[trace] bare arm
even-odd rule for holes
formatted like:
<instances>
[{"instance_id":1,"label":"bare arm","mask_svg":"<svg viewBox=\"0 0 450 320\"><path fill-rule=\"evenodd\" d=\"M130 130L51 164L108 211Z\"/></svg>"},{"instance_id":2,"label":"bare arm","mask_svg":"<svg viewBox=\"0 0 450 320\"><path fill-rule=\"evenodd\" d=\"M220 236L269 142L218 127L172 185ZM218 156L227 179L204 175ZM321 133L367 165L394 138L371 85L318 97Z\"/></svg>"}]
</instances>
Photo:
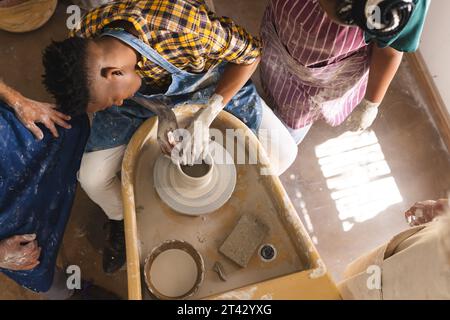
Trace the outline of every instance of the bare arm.
<instances>
[{"instance_id":1,"label":"bare arm","mask_svg":"<svg viewBox=\"0 0 450 320\"><path fill-rule=\"evenodd\" d=\"M250 78L259 64L260 58L258 57L250 64L242 64L228 63L223 74L222 75L216 88L215 93L208 102L208 106L204 109L199 111L195 118L195 121L199 120L203 123L205 128L209 127L215 118L225 106L233 97L245 84Z\"/></svg>"},{"instance_id":2,"label":"bare arm","mask_svg":"<svg viewBox=\"0 0 450 320\"><path fill-rule=\"evenodd\" d=\"M246 83L254 72L261 58L257 57L251 64L244 64L228 63L225 70L220 79L215 92L209 100L207 106L196 113L190 124L186 128L190 134L188 139L183 139L183 144L180 144L180 148L186 149L182 153L178 150L174 154L183 154L181 161L182 164L187 164L191 165L196 162L200 158L205 159L209 151L208 148L210 140L209 135L209 128L211 124L216 117L225 106L232 98Z\"/></svg>"},{"instance_id":3,"label":"bare arm","mask_svg":"<svg viewBox=\"0 0 450 320\"><path fill-rule=\"evenodd\" d=\"M223 98L223 105L226 105L232 98L245 84L250 78L255 71L261 58L257 58L253 63L247 65L243 64L228 63L226 68L216 88L216 92L214 93L221 95Z\"/></svg>"},{"instance_id":4,"label":"bare arm","mask_svg":"<svg viewBox=\"0 0 450 320\"><path fill-rule=\"evenodd\" d=\"M70 116L68 116L55 110L54 111L55 105L32 100L25 97L17 91L8 86L0 78L0 99L8 104L15 112L17 117L25 127L29 129L39 140L43 138L43 132L35 123L42 123L51 131L54 137L58 137L58 132L54 124L56 124L67 129L72 128L66 121L70 120Z\"/></svg>"},{"instance_id":5,"label":"bare arm","mask_svg":"<svg viewBox=\"0 0 450 320\"><path fill-rule=\"evenodd\" d=\"M5 102L10 106L13 108L18 102L20 98L20 93L14 90L6 85L0 77L0 100L4 101Z\"/></svg>"},{"instance_id":6,"label":"bare arm","mask_svg":"<svg viewBox=\"0 0 450 320\"><path fill-rule=\"evenodd\" d=\"M156 114L158 117L168 113L172 110L167 106L165 105L161 102L152 100L136 95L130 99L132 100Z\"/></svg>"},{"instance_id":7,"label":"bare arm","mask_svg":"<svg viewBox=\"0 0 450 320\"><path fill-rule=\"evenodd\" d=\"M384 48L380 48L374 43L372 53L368 83L365 98L372 102L381 103L388 89L390 84L396 73L402 60L403 53L396 50L390 47Z\"/></svg>"}]
</instances>

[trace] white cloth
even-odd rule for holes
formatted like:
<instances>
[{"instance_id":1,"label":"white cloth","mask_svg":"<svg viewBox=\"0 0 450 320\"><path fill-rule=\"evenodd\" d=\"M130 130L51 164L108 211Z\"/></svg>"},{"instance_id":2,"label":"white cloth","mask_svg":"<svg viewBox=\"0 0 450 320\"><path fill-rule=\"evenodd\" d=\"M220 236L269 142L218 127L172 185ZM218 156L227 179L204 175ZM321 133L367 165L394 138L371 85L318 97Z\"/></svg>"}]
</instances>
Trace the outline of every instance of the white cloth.
<instances>
[{"instance_id":1,"label":"white cloth","mask_svg":"<svg viewBox=\"0 0 450 320\"><path fill-rule=\"evenodd\" d=\"M283 123L267 105L263 100L262 103L262 119L258 133L258 137L262 145L266 151L271 164L273 173L278 176L284 173L292 164L296 159L298 150L297 145L290 133L288 129Z\"/></svg>"},{"instance_id":2,"label":"white cloth","mask_svg":"<svg viewBox=\"0 0 450 320\"><path fill-rule=\"evenodd\" d=\"M110 220L123 220L123 208L121 192L121 184L118 175L120 171L123 158L126 149L126 145L122 145L114 148L98 151L86 153L83 156L80 168L78 175L78 179L82 187L91 199L103 209ZM272 167L272 172L276 175L280 175L289 168L296 158L297 154L297 145L288 130L267 105L263 102L262 104L263 108L262 119L258 134L262 145L265 149Z\"/></svg>"},{"instance_id":3,"label":"white cloth","mask_svg":"<svg viewBox=\"0 0 450 320\"><path fill-rule=\"evenodd\" d=\"M289 127L287 127L288 130L291 135L298 146L301 142L302 142L308 133L312 126L312 123L310 124L298 129L293 129Z\"/></svg>"}]
</instances>

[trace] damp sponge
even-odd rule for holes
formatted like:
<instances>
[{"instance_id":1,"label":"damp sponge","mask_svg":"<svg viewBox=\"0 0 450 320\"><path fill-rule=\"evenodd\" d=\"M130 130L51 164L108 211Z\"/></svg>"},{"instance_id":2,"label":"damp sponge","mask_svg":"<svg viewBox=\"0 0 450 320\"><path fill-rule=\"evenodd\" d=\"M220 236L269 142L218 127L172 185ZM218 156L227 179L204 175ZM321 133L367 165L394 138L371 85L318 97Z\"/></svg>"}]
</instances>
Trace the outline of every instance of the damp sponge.
<instances>
[{"instance_id":1,"label":"damp sponge","mask_svg":"<svg viewBox=\"0 0 450 320\"><path fill-rule=\"evenodd\" d=\"M244 214L240 219L238 223L219 249L220 252L233 261L242 267L246 267L248 263L255 251L260 245L268 233L269 232L269 228L257 218L251 214Z\"/></svg>"}]
</instances>

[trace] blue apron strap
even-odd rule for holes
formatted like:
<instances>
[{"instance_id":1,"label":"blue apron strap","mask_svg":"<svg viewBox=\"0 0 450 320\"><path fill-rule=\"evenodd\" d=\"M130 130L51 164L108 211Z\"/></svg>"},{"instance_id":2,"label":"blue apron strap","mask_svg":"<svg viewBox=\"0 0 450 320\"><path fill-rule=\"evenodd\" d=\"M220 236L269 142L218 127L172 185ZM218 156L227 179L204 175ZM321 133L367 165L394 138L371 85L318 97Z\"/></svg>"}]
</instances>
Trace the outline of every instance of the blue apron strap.
<instances>
[{"instance_id":1,"label":"blue apron strap","mask_svg":"<svg viewBox=\"0 0 450 320\"><path fill-rule=\"evenodd\" d=\"M155 50L153 48L134 36L127 32L123 30L113 29L106 29L100 36L111 36L116 38L126 43L148 59L159 66L163 68L167 71L172 74L180 73L183 71L178 68L169 62L164 58Z\"/></svg>"}]
</instances>

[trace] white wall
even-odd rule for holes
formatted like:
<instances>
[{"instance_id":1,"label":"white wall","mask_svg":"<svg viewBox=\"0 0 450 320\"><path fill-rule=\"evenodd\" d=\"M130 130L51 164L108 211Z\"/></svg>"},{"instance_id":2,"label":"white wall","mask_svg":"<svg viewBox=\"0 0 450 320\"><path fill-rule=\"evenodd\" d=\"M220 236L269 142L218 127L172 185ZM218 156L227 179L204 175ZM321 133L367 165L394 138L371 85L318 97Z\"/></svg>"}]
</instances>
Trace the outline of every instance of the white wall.
<instances>
[{"instance_id":1,"label":"white wall","mask_svg":"<svg viewBox=\"0 0 450 320\"><path fill-rule=\"evenodd\" d=\"M421 43L419 49L423 57L448 110L450 112L450 0L431 0L431 4L425 25Z\"/></svg>"}]
</instances>

